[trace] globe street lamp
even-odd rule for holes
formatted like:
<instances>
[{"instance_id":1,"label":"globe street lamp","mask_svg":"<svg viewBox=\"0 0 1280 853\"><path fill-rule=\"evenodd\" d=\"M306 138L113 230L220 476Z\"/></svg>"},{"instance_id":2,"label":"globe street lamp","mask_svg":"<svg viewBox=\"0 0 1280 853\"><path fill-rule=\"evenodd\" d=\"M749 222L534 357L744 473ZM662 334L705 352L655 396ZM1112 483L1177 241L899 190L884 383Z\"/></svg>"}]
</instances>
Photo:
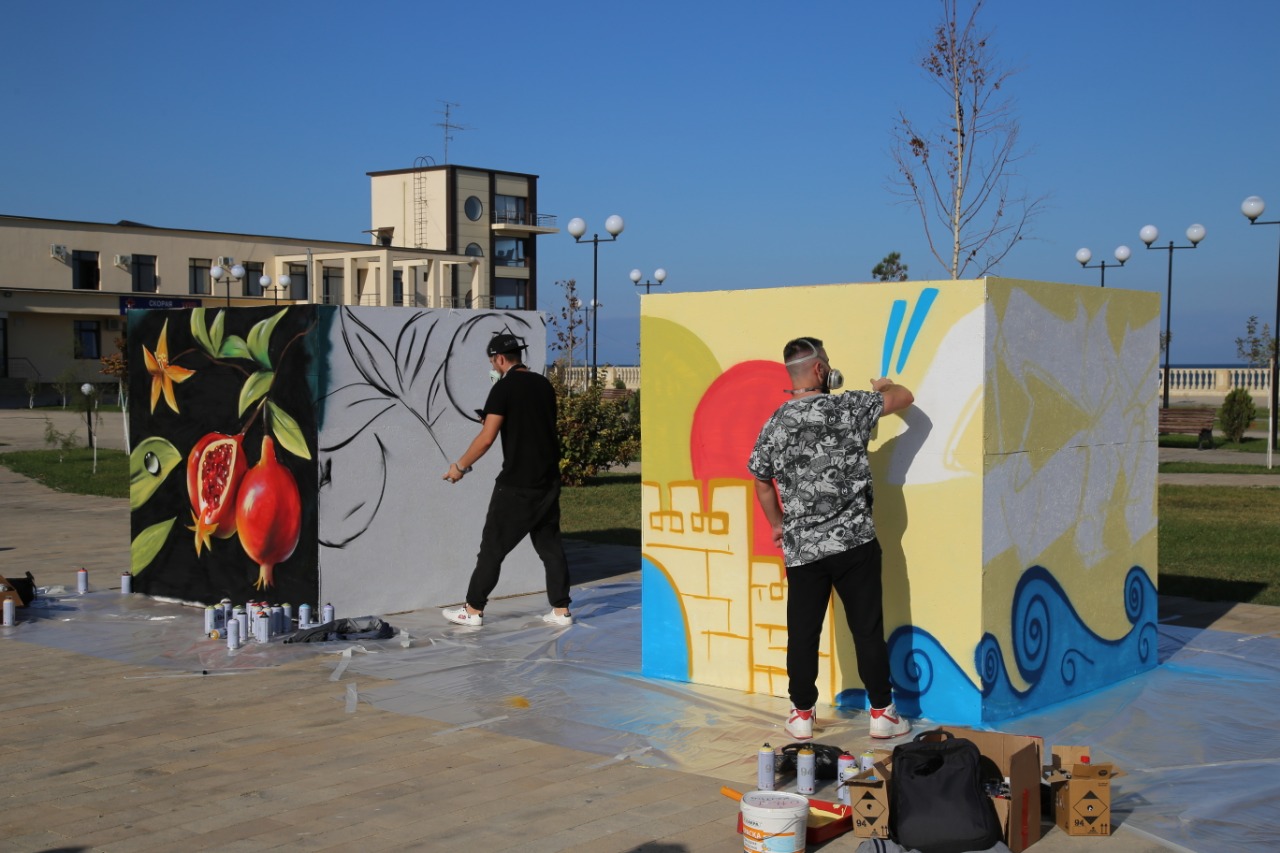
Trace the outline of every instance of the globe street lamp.
<instances>
[{"instance_id":1,"label":"globe street lamp","mask_svg":"<svg viewBox=\"0 0 1280 853\"><path fill-rule=\"evenodd\" d=\"M291 283L291 277L287 274L281 274L277 279L277 283L273 284L270 275L264 275L260 277L259 282L261 289L265 291L269 289L273 292L275 305L278 305L278 301L280 292L287 289Z\"/></svg>"},{"instance_id":2,"label":"globe street lamp","mask_svg":"<svg viewBox=\"0 0 1280 853\"><path fill-rule=\"evenodd\" d=\"M1171 296L1173 252L1179 249L1195 249L1205 235L1205 228L1199 224L1193 224L1186 230L1186 236L1191 245L1187 246L1175 246L1174 241L1170 240L1167 247L1156 247L1152 245L1159 236L1158 229L1153 225L1146 225L1140 231L1140 238L1149 250L1156 249L1169 251L1166 305L1165 353L1163 379L1163 408L1167 409L1169 404L1170 361L1171 341Z\"/></svg>"},{"instance_id":3,"label":"globe street lamp","mask_svg":"<svg viewBox=\"0 0 1280 853\"><path fill-rule=\"evenodd\" d=\"M245 275L245 268L238 263L233 265L229 269L219 265L215 265L211 268L210 273L211 277L216 281L221 282L225 280L227 286L226 297L227 307L231 307L231 285L233 281L237 282L243 279Z\"/></svg>"},{"instance_id":4,"label":"globe street lamp","mask_svg":"<svg viewBox=\"0 0 1280 853\"><path fill-rule=\"evenodd\" d=\"M605 222L605 228L611 236L602 240L597 233L588 241L582 239L587 229L586 223L582 218L574 217L567 225L567 230L574 238L576 243L590 242L593 247L593 284L591 305L593 314L598 305L598 243L616 241L625 226L623 218L615 214L608 217ZM597 366L598 325L593 323L592 339L591 380L593 384L598 381Z\"/></svg>"},{"instance_id":5,"label":"globe street lamp","mask_svg":"<svg viewBox=\"0 0 1280 853\"><path fill-rule=\"evenodd\" d=\"M1089 248L1080 248L1074 256L1084 269L1097 268L1101 270L1101 287L1105 288L1105 271L1108 265L1104 258L1098 265L1089 266L1089 262L1093 256ZM1128 246L1121 245L1115 249L1114 254L1121 268L1131 256L1131 251Z\"/></svg>"},{"instance_id":6,"label":"globe street lamp","mask_svg":"<svg viewBox=\"0 0 1280 853\"><path fill-rule=\"evenodd\" d=\"M647 281L641 282L642 272L638 269L634 269L630 272L629 276L635 286L643 286L646 290L646 296L650 291L651 286L661 286L668 274L664 268L658 268L653 275L655 281Z\"/></svg>"},{"instance_id":7,"label":"globe street lamp","mask_svg":"<svg viewBox=\"0 0 1280 853\"><path fill-rule=\"evenodd\" d=\"M1280 419L1280 412L1277 412L1277 404L1280 399L1280 391L1277 381L1280 376L1280 261L1278 261L1277 274L1277 294L1276 325L1272 328L1273 341L1270 383L1270 446L1274 452L1277 441L1277 423ZM1263 224L1280 225L1280 220L1266 221L1258 221L1265 209L1264 200L1258 196L1250 196L1241 203L1241 211L1250 221L1251 225Z\"/></svg>"}]
</instances>

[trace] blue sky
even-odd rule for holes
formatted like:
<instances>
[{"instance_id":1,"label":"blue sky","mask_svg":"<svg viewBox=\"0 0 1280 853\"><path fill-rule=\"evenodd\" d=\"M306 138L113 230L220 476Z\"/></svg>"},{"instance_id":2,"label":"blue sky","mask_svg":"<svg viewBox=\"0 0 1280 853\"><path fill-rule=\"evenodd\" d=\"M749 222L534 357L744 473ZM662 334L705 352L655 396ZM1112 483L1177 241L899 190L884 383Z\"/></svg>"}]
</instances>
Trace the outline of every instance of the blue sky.
<instances>
[{"instance_id":1,"label":"blue sky","mask_svg":"<svg viewBox=\"0 0 1280 853\"><path fill-rule=\"evenodd\" d=\"M917 213L890 193L890 130L899 110L924 120L942 116L945 105L916 62L939 15L934 0L792 3L721 2L569 3L311 2L18 2L6 7L7 46L1 57L0 213L107 222L129 219L165 226L364 242L369 223L368 171L410 167L420 154L443 161L442 100L457 103L449 162L539 174L540 212L587 219L590 235L614 212L628 223L619 241L599 248L600 362L635 363L639 300L627 272L667 269L666 292L869 280L871 268L889 251L901 252L913 279L944 277L928 251ZM1137 233L1148 222L1184 246L1187 225L1203 223L1208 235L1197 250L1175 252L1173 276L1173 363L1231 362L1249 314L1274 321L1280 226L1249 226L1238 206L1251 193L1269 201L1265 219L1280 219L1280 68L1261 54L1280 29L1280 4L1271 0L1058 3L988 0L983 19L1004 64L1022 69L1010 84L1030 156L1019 165L1028 192L1050 197L1030 236L995 272L1008 277L1097 285L1099 271L1079 269L1074 251L1088 245L1096 263L1124 243L1135 253L1124 269L1108 268L1107 285L1165 293L1168 252L1145 251ZM538 243L544 310L551 310L555 280L573 277L589 292L592 253L563 232ZM750 332L776 337L793 331L749 325Z\"/></svg>"}]
</instances>

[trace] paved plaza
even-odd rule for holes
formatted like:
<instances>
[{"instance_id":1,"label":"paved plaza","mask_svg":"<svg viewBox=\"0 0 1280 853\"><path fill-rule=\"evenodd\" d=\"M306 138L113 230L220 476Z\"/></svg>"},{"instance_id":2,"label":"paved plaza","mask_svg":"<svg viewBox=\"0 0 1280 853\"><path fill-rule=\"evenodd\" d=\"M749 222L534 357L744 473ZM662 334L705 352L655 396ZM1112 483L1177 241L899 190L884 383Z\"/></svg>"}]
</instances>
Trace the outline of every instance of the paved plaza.
<instances>
[{"instance_id":1,"label":"paved plaza","mask_svg":"<svg viewBox=\"0 0 1280 853\"><path fill-rule=\"evenodd\" d=\"M119 662L100 650L24 640L17 629L0 629L0 764L6 777L0 804L0 850L12 851L73 850L301 850L650 851L668 853L742 850L734 825L738 806L720 794L722 784L744 791L754 787L754 752L760 741L786 742L777 724L764 725L757 739L741 745L743 760L710 775L498 733L486 727L385 710L363 699L387 684L366 674L345 673L332 654L311 654L271 666L222 670ZM0 467L0 575L32 573L40 586L75 588L75 569L87 567L97 596L113 596L129 556L127 500L63 495ZM1280 637L1280 607L1214 605L1162 597L1160 613L1176 612L1181 624L1252 636ZM1115 833L1104 839L1072 838L1053 827L1033 849L1041 853L1182 850L1126 823L1118 810ZM638 579L639 549L571 542L576 586ZM0 409L0 451L41 447L45 413ZM105 415L103 443L122 447L122 438ZM56 637L58 613L42 614L39 630ZM858 841L846 835L819 848L853 851ZM786 700L763 698L763 704L780 722ZM140 619L135 643L148 643L148 621ZM156 639L155 660L170 652Z\"/></svg>"}]
</instances>

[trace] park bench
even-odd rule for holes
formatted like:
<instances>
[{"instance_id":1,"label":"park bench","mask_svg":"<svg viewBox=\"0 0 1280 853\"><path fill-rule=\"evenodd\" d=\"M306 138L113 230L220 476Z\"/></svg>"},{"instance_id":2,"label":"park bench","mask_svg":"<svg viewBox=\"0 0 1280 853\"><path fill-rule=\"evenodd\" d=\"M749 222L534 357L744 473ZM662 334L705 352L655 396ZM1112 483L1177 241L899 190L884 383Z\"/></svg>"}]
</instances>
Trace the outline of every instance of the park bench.
<instances>
[{"instance_id":1,"label":"park bench","mask_svg":"<svg viewBox=\"0 0 1280 853\"><path fill-rule=\"evenodd\" d=\"M630 389L622 388L601 388L601 400L627 400L634 392Z\"/></svg>"},{"instance_id":2,"label":"park bench","mask_svg":"<svg viewBox=\"0 0 1280 853\"><path fill-rule=\"evenodd\" d=\"M1159 412L1158 431L1159 435L1172 434L1189 434L1198 436L1198 449L1212 448L1212 433L1215 417L1215 410L1208 408L1161 408Z\"/></svg>"}]
</instances>

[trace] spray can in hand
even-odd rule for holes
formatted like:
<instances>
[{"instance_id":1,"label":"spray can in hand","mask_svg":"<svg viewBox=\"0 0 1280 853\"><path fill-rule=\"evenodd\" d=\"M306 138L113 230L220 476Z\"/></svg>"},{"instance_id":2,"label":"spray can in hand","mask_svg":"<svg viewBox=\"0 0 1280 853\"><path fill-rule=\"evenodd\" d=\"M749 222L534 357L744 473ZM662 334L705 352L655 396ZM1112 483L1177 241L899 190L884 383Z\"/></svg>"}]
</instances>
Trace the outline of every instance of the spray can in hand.
<instances>
[{"instance_id":1,"label":"spray can in hand","mask_svg":"<svg viewBox=\"0 0 1280 853\"><path fill-rule=\"evenodd\" d=\"M766 743L758 750L757 767L758 776L757 783L757 789L763 791L771 791L775 789L775 753L770 744Z\"/></svg>"},{"instance_id":2,"label":"spray can in hand","mask_svg":"<svg viewBox=\"0 0 1280 853\"><path fill-rule=\"evenodd\" d=\"M812 795L815 790L815 774L816 768L815 753L811 747L805 746L800 749L797 754L797 793L804 795Z\"/></svg>"}]
</instances>

